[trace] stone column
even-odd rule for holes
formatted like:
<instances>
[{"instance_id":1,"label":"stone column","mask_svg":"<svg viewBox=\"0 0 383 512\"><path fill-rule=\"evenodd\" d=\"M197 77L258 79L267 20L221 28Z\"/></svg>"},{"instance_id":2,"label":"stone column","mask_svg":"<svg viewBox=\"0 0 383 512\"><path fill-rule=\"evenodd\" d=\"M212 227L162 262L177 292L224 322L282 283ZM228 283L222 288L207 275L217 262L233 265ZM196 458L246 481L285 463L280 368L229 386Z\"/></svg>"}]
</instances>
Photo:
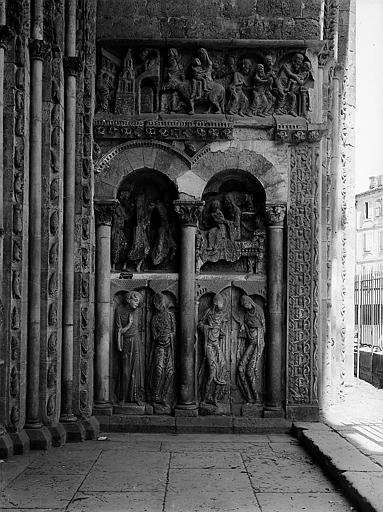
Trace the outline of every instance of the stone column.
<instances>
[{"instance_id":1,"label":"stone column","mask_svg":"<svg viewBox=\"0 0 383 512\"><path fill-rule=\"evenodd\" d=\"M268 222L268 259L269 263L268 270L268 335L266 377L267 396L266 407L264 413L264 417L278 417L283 416L282 403L282 377L283 349L284 345L283 340L284 329L283 325L284 309L284 285L283 283L284 271L283 265L284 261L284 222L286 211L286 205L266 205L266 211Z\"/></svg>"},{"instance_id":2,"label":"stone column","mask_svg":"<svg viewBox=\"0 0 383 512\"><path fill-rule=\"evenodd\" d=\"M195 241L198 219L205 202L197 200L177 200L174 202L175 210L180 215L181 225L180 262L179 279L180 324L179 337L179 384L180 386L177 399L176 414L180 416L197 415L197 408L195 390L195 275Z\"/></svg>"},{"instance_id":3,"label":"stone column","mask_svg":"<svg viewBox=\"0 0 383 512\"><path fill-rule=\"evenodd\" d=\"M110 391L109 387L110 379L109 371L110 359L110 331L111 327L110 316L110 295L111 247L111 227L113 214L118 204L118 200L109 200L99 201L95 200L96 242L96 274L95 278L96 288L95 322L96 320L95 339L95 366L94 389L94 413L109 415L112 413L112 406L110 400Z\"/></svg>"},{"instance_id":4,"label":"stone column","mask_svg":"<svg viewBox=\"0 0 383 512\"><path fill-rule=\"evenodd\" d=\"M65 13L66 17L65 48L64 66L65 78L64 116L64 175L63 179L64 189L63 214L63 277L62 344L61 409L60 421L66 424L76 422L77 418L73 413L73 363L74 309L74 241L75 219L75 181L76 147L76 77L81 69L81 61L75 56L76 50L76 0L67 0ZM82 430L78 424L80 432L74 427L65 426L67 432L74 436L78 434L81 438Z\"/></svg>"},{"instance_id":5,"label":"stone column","mask_svg":"<svg viewBox=\"0 0 383 512\"><path fill-rule=\"evenodd\" d=\"M33 12L32 38L29 45L31 62L31 68L30 81L31 85L30 102L30 162L29 185L29 216L28 257L29 266L28 271L28 324L26 421L25 429L30 439L30 446L37 449L41 448L46 449L51 445L51 436L47 427L42 427L41 418L39 390L40 380L40 338L41 294L41 213L42 203L41 199L42 163L42 80L43 64L48 52L48 46L43 40L43 0L35 0Z\"/></svg>"},{"instance_id":6,"label":"stone column","mask_svg":"<svg viewBox=\"0 0 383 512\"><path fill-rule=\"evenodd\" d=\"M4 142L3 138L4 94L4 57L9 41L13 35L6 24L5 1L0 2L0 328L3 329L4 312L3 299L3 246L4 224L3 210L4 206L3 182L4 170ZM5 429L4 425L0 422L0 458L6 458L13 455L13 447L11 438ZM6 348L4 343L0 350L0 386L5 379L6 374L4 365ZM0 419L5 418L5 400L0 411Z\"/></svg>"},{"instance_id":7,"label":"stone column","mask_svg":"<svg viewBox=\"0 0 383 512\"><path fill-rule=\"evenodd\" d=\"M62 339L62 367L61 408L60 421L64 423L75 422L77 419L73 412L73 359L74 295L74 235L75 213L75 170L76 148L76 78L81 69L81 61L76 57L70 56L64 58L65 86L65 110L64 133L64 199L63 210L64 214L63 227L63 311L62 320L63 324Z\"/></svg>"}]
</instances>

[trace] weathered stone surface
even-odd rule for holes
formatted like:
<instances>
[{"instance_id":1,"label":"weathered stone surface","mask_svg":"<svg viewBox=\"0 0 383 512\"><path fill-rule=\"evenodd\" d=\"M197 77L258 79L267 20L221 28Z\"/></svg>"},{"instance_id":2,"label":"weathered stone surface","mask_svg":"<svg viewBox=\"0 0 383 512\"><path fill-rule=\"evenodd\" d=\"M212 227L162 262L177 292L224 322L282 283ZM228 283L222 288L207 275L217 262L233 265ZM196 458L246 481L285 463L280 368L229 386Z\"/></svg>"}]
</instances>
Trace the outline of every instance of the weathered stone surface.
<instances>
[{"instance_id":1,"label":"weathered stone surface","mask_svg":"<svg viewBox=\"0 0 383 512\"><path fill-rule=\"evenodd\" d=\"M267 512L278 512L285 509L286 506L292 507L292 510L299 512L301 511L310 510L310 512L346 512L350 511L350 505L345 498L336 493L328 492L324 492L306 493L302 494L285 492L281 493L271 493L264 492L260 493L257 493L258 502L261 507L261 510L267 510Z\"/></svg>"},{"instance_id":2,"label":"weathered stone surface","mask_svg":"<svg viewBox=\"0 0 383 512\"><path fill-rule=\"evenodd\" d=\"M67 510L71 512L106 512L119 512L123 510L126 512L147 512L151 510L161 510L163 502L163 492L155 491L142 491L138 492L132 491L128 492L114 492L109 494L100 492L85 492L77 492Z\"/></svg>"}]
</instances>

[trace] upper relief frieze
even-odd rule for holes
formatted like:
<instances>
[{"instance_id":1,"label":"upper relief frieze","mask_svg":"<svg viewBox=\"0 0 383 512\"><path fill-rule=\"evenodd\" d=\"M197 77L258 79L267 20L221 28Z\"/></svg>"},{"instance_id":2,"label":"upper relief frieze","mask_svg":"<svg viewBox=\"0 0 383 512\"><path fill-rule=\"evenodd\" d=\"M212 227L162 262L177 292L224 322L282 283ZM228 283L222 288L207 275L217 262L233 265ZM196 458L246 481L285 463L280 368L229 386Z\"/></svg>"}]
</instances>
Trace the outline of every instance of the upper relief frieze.
<instances>
[{"instance_id":1,"label":"upper relief frieze","mask_svg":"<svg viewBox=\"0 0 383 512\"><path fill-rule=\"evenodd\" d=\"M207 114L210 118L222 115L231 121L243 118L262 118L274 115L286 115L303 118L310 121L315 83L313 64L304 47L246 49L238 47L219 49L176 47L161 48L124 46L124 48L100 48L99 53L96 89L97 96L96 113L98 118L131 117L151 118L155 115L192 115Z\"/></svg>"}]
</instances>

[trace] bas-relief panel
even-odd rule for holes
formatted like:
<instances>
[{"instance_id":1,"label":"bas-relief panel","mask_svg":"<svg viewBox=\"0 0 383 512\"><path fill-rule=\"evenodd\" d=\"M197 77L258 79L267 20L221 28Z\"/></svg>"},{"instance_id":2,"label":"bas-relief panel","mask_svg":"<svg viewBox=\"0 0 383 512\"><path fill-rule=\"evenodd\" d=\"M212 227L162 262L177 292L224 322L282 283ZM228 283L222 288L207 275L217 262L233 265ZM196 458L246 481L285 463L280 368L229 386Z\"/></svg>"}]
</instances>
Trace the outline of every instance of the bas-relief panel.
<instances>
[{"instance_id":1,"label":"bas-relief panel","mask_svg":"<svg viewBox=\"0 0 383 512\"><path fill-rule=\"evenodd\" d=\"M287 51L283 49L242 49L222 50L162 48L125 48L115 49L100 48L97 84L97 112L128 116L157 113L174 114L193 114L198 113L234 115L244 117L264 117L271 114L286 114L308 118L311 108L310 91L314 86L312 64L302 48Z\"/></svg>"}]
</instances>

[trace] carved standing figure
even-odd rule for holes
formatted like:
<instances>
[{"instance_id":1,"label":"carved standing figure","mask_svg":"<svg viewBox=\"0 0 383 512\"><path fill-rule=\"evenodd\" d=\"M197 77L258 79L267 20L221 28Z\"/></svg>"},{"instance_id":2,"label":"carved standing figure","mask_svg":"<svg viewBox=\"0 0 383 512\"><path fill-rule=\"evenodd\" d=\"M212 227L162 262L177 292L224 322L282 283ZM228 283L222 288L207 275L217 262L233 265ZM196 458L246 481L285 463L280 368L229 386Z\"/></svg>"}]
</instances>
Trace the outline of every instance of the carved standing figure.
<instances>
[{"instance_id":1,"label":"carved standing figure","mask_svg":"<svg viewBox=\"0 0 383 512\"><path fill-rule=\"evenodd\" d=\"M173 378L174 373L173 352L173 346L176 328L175 315L169 309L165 297L161 292L154 295L153 304L156 311L152 317L151 324L152 338L153 346L151 376L152 381L151 385L152 399L155 404L159 404L168 407L169 405L169 391Z\"/></svg>"},{"instance_id":2,"label":"carved standing figure","mask_svg":"<svg viewBox=\"0 0 383 512\"><path fill-rule=\"evenodd\" d=\"M159 265L167 259L172 260L176 249L176 245L170 227L168 210L164 204L157 199L151 204L152 214L157 216L158 226L153 246L151 250L151 257L154 265Z\"/></svg>"},{"instance_id":3,"label":"carved standing figure","mask_svg":"<svg viewBox=\"0 0 383 512\"><path fill-rule=\"evenodd\" d=\"M140 346L141 342L141 337L138 324L138 314L137 309L142 303L142 295L136 291L132 291L125 294L123 301L116 309L115 314L115 331L117 339L117 350L121 354L120 367L119 401L123 403L136 403L141 405L144 394L144 387L141 375L142 369L141 350Z\"/></svg>"},{"instance_id":4,"label":"carved standing figure","mask_svg":"<svg viewBox=\"0 0 383 512\"><path fill-rule=\"evenodd\" d=\"M262 370L259 365L264 349L264 337L265 323L263 311L248 295L242 295L240 302L241 306L245 309L244 319L238 336L245 339L246 347L238 365L237 374L238 384L247 403L255 403L259 401L259 387L257 384L259 381L259 374Z\"/></svg>"},{"instance_id":5,"label":"carved standing figure","mask_svg":"<svg viewBox=\"0 0 383 512\"><path fill-rule=\"evenodd\" d=\"M204 360L206 368L207 377L203 397L204 403L211 403L217 406L219 392L222 387L226 385L225 375L227 365L222 347L227 335L227 324L228 320L226 312L224 310L224 297L220 294L216 294L213 298L212 306L206 311L198 325L203 334L204 354Z\"/></svg>"},{"instance_id":6,"label":"carved standing figure","mask_svg":"<svg viewBox=\"0 0 383 512\"><path fill-rule=\"evenodd\" d=\"M293 116L301 115L305 117L307 114L309 100L308 99L308 89L312 87L313 81L310 64L301 53L295 53L292 57L290 63L283 64L278 74L278 78L283 89L285 96L284 105L281 112L276 113L281 113L285 112Z\"/></svg>"},{"instance_id":7,"label":"carved standing figure","mask_svg":"<svg viewBox=\"0 0 383 512\"><path fill-rule=\"evenodd\" d=\"M131 249L128 255L128 259L135 262L137 272L140 272L143 264L150 251L149 232L151 214L154 205L150 204L148 206L145 194L142 193L137 196L136 203L136 225L134 229L132 244Z\"/></svg>"}]
</instances>

